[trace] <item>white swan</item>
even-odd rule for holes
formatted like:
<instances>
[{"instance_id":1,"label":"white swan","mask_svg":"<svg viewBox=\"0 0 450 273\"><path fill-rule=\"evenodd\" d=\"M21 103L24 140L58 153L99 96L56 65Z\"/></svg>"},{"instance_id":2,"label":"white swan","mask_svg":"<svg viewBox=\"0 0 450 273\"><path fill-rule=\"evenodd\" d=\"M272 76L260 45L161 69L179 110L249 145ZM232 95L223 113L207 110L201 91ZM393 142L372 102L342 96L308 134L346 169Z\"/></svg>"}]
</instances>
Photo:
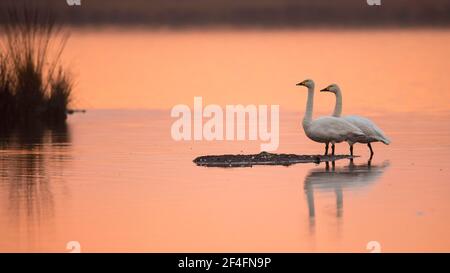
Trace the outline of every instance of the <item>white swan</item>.
<instances>
[{"instance_id":1,"label":"white swan","mask_svg":"<svg viewBox=\"0 0 450 273\"><path fill-rule=\"evenodd\" d=\"M364 133L365 137L361 138L354 142L350 141L349 143L350 147L350 154L353 155L353 144L356 142L363 143L367 143L370 150L370 158L372 158L374 153L371 144L373 142L381 142L387 145L389 145L391 141L384 133L375 123L368 119L364 117L353 115L342 117L344 119L357 127ZM330 92L336 94L336 101L335 108L333 114L334 117L341 117L342 107L342 94L339 86L335 84L332 84L327 87L321 90L321 92Z\"/></svg>"},{"instance_id":2,"label":"white swan","mask_svg":"<svg viewBox=\"0 0 450 273\"><path fill-rule=\"evenodd\" d=\"M334 155L335 149L335 143L339 143L345 141L352 143L356 142L360 137L364 137L364 133L360 129L341 118L329 116L312 119L314 94L314 81L307 79L296 85L299 86L304 86L308 88L308 94L305 115L303 121L303 127L307 137L316 142L325 143L325 155L327 155L329 143L332 143L332 155Z\"/></svg>"}]
</instances>

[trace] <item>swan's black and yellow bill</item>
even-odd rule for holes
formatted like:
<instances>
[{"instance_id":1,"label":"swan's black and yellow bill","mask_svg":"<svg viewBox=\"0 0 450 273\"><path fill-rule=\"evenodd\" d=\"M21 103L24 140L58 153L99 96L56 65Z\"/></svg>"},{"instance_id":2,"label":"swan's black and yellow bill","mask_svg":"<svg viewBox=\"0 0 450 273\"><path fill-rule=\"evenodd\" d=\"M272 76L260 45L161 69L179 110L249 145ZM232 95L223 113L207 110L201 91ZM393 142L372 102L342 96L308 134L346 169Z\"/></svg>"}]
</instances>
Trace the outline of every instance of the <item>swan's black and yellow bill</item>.
<instances>
[{"instance_id":1,"label":"swan's black and yellow bill","mask_svg":"<svg viewBox=\"0 0 450 273\"><path fill-rule=\"evenodd\" d=\"M303 81L301 82L296 84L296 86L304 86L305 85L305 81Z\"/></svg>"},{"instance_id":2,"label":"swan's black and yellow bill","mask_svg":"<svg viewBox=\"0 0 450 273\"><path fill-rule=\"evenodd\" d=\"M328 87L321 89L320 92L326 92L330 91L328 88Z\"/></svg>"}]
</instances>

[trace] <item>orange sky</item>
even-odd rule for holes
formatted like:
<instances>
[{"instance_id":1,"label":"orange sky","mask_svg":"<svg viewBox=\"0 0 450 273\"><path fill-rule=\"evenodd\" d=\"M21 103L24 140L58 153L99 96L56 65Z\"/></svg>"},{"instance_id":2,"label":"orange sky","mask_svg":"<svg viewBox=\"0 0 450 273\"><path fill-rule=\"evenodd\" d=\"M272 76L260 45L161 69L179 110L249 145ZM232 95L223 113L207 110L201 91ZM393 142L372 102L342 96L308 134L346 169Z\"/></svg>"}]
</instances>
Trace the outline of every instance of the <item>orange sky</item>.
<instances>
[{"instance_id":1,"label":"orange sky","mask_svg":"<svg viewBox=\"0 0 450 273\"><path fill-rule=\"evenodd\" d=\"M125 32L110 30L98 32L73 32L64 59L71 67L76 77L76 106L86 108L149 108L168 109L179 103L192 105L194 96L203 96L204 104L280 104L282 109L295 110L304 110L306 91L295 87L295 83L309 77L315 79L318 89L332 82L340 84L344 97L344 111L369 111L373 113L383 111L434 111L449 110L450 91L445 86L450 86L448 77L450 53L450 31L439 31L345 32L304 31L292 32L147 32L143 31ZM330 112L335 99L329 94L321 94L316 97L316 111Z\"/></svg>"}]
</instances>

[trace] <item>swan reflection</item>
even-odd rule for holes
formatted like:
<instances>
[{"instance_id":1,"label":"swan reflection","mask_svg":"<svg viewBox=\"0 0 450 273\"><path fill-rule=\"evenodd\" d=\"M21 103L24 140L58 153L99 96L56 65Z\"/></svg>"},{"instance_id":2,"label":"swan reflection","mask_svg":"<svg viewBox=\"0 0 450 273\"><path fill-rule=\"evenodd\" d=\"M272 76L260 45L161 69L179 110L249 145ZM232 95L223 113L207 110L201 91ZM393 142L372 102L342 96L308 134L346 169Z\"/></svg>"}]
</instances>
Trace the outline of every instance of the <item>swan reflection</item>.
<instances>
[{"instance_id":1,"label":"swan reflection","mask_svg":"<svg viewBox=\"0 0 450 273\"><path fill-rule=\"evenodd\" d=\"M369 185L377 181L388 167L390 162L386 161L379 165L372 165L370 161L366 164L358 165L354 164L351 159L348 166L340 167L335 168L335 162L330 163L326 162L325 164L325 168L318 168L311 170L304 180L304 189L307 201L309 213L309 219L311 228L314 228L315 224L315 203L314 198L315 192L334 192L336 199L336 217L341 218L343 214L343 207L344 191L367 187Z\"/></svg>"}]
</instances>

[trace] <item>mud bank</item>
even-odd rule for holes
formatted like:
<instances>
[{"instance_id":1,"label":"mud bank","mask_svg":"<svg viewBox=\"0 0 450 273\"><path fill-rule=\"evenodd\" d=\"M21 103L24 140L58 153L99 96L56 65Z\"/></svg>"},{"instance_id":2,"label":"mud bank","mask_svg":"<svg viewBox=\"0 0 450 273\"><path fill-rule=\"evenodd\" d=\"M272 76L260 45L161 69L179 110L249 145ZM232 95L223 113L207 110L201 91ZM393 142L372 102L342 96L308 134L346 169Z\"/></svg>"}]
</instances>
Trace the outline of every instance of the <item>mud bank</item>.
<instances>
[{"instance_id":1,"label":"mud bank","mask_svg":"<svg viewBox=\"0 0 450 273\"><path fill-rule=\"evenodd\" d=\"M215 155L199 156L192 161L198 166L215 167L251 167L255 165L278 165L287 166L300 163L315 163L317 164L321 162L334 161L344 159L350 159L354 157L347 155L307 155L285 154L277 154L262 152L258 154L244 155L239 154L235 155L228 154L224 155Z\"/></svg>"}]
</instances>

